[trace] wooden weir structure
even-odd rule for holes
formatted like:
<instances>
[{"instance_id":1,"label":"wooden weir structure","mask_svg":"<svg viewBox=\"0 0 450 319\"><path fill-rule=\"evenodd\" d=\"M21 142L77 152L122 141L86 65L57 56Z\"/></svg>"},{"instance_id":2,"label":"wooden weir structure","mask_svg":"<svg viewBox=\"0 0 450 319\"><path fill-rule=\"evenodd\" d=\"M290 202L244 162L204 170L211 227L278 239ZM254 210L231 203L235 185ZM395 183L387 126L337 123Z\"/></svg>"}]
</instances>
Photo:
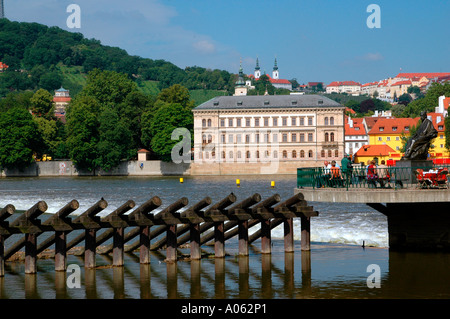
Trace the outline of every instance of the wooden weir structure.
<instances>
[{"instance_id":1,"label":"wooden weir structure","mask_svg":"<svg viewBox=\"0 0 450 319\"><path fill-rule=\"evenodd\" d=\"M190 259L201 259L201 246L214 240L214 253L216 258L225 257L225 241L238 235L239 255L249 255L249 244L261 237L261 254L271 254L271 230L284 222L284 244L285 252L294 252L294 218L301 218L301 250L310 250L310 218L319 214L308 206L301 192L282 202L279 194L275 194L262 201L260 194L256 193L236 204L236 196L232 193L213 205L211 198L207 197L186 209L189 202L186 197L181 198L158 212L151 213L162 206L162 200L156 195L135 209L135 201L129 200L105 217L96 216L109 205L103 198L79 215L69 216L79 208L78 200L73 200L43 222L39 218L48 208L46 202L40 201L11 222L6 220L15 213L15 207L10 204L0 210L0 277L5 275L5 262L17 252L25 247L25 274L36 274L38 254L54 245L55 271L67 271L67 251L84 241L84 268L96 268L96 254L108 254L112 252L113 266L124 266L124 252L139 250L140 264L150 264L150 251L166 247L166 262L177 262L177 248L190 241ZM12 243L5 251L5 241L15 234L23 234L22 238ZM68 242L67 236L71 231L82 230L78 236ZM248 229L260 223L260 228L249 237ZM47 238L38 245L37 237L44 233L49 233ZM125 247L125 243L137 237L137 241ZM159 236L164 237L151 245L151 240ZM113 244L99 247L112 238ZM97 236L97 232L101 229L105 230ZM125 214L133 209L131 213Z\"/></svg>"}]
</instances>

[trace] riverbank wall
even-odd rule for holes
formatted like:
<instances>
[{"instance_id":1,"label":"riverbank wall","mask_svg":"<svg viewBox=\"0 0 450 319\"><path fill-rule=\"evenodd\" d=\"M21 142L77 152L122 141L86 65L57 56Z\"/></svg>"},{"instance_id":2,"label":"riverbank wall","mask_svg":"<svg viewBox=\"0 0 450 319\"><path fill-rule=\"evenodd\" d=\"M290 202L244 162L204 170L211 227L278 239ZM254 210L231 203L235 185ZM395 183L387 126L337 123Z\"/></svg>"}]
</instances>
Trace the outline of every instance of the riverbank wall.
<instances>
[{"instance_id":1,"label":"riverbank wall","mask_svg":"<svg viewBox=\"0 0 450 319\"><path fill-rule=\"evenodd\" d=\"M148 160L150 161L125 161L115 168L107 172L101 169L97 169L93 171L79 170L73 165L72 161L59 161L37 162L22 170L16 169L6 169L1 173L1 177L45 177L68 176L181 176L190 175L190 164L180 163L182 164L169 163L158 161Z\"/></svg>"}]
</instances>

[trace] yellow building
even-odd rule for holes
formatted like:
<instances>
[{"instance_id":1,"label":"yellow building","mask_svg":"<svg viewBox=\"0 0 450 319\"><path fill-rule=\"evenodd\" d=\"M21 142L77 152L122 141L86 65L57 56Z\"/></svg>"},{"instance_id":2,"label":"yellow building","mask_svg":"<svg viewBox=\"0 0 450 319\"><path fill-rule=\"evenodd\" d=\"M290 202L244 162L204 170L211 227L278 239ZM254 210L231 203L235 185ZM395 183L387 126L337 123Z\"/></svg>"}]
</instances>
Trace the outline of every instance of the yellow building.
<instances>
[{"instance_id":1,"label":"yellow building","mask_svg":"<svg viewBox=\"0 0 450 319\"><path fill-rule=\"evenodd\" d=\"M401 157L402 142L401 135L408 135L410 129L414 126L418 124L419 118L380 118L373 126L369 133L369 145L387 145L393 149L397 154L395 157Z\"/></svg>"}]
</instances>

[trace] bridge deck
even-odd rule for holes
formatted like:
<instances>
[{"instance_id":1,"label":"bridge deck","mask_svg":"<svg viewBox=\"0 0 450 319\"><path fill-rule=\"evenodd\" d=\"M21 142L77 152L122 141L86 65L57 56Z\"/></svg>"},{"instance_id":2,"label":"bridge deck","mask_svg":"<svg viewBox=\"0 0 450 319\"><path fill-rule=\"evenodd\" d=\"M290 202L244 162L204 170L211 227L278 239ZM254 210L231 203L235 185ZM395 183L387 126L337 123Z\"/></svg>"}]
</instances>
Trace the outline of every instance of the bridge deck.
<instances>
[{"instance_id":1,"label":"bridge deck","mask_svg":"<svg viewBox=\"0 0 450 319\"><path fill-rule=\"evenodd\" d=\"M310 188L296 188L294 192L303 194L306 201L308 202L312 201L321 202L346 203L419 203L450 202L450 190L446 189L401 189L397 190L387 189L367 189L363 188L359 189L355 189L323 188L316 189Z\"/></svg>"}]
</instances>

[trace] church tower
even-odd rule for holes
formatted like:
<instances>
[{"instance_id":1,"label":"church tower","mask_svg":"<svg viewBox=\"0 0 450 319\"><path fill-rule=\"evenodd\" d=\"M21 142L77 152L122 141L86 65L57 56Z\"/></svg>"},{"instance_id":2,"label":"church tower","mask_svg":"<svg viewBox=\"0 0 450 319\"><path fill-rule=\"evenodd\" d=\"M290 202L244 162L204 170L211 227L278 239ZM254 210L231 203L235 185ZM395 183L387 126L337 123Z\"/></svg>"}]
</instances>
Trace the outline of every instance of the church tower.
<instances>
[{"instance_id":1,"label":"church tower","mask_svg":"<svg viewBox=\"0 0 450 319\"><path fill-rule=\"evenodd\" d=\"M242 61L241 63L239 73L238 81L235 82L235 91L234 96L245 95L247 95L247 91L248 89L246 85L245 84L244 75L242 67Z\"/></svg>"},{"instance_id":2,"label":"church tower","mask_svg":"<svg viewBox=\"0 0 450 319\"><path fill-rule=\"evenodd\" d=\"M261 75L260 67L259 64L259 60L257 56L255 71L254 74L255 79L259 79Z\"/></svg>"},{"instance_id":3,"label":"church tower","mask_svg":"<svg viewBox=\"0 0 450 319\"><path fill-rule=\"evenodd\" d=\"M277 60L275 57L275 60L272 74L272 78L275 79L279 79L279 73L277 64Z\"/></svg>"}]
</instances>

